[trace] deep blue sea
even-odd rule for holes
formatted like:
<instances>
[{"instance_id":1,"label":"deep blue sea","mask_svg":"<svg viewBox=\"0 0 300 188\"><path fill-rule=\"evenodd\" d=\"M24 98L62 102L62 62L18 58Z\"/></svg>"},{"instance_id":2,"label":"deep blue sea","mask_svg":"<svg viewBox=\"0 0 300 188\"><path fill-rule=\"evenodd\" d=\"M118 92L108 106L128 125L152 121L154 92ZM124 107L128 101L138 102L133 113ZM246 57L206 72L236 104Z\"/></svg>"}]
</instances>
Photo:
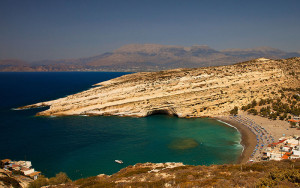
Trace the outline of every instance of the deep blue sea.
<instances>
[{"instance_id":1,"label":"deep blue sea","mask_svg":"<svg viewBox=\"0 0 300 188\"><path fill-rule=\"evenodd\" d=\"M14 160L30 160L36 170L41 171L45 176L50 177L61 171L66 172L72 180L104 173L112 174L129 165L146 162L183 162L184 164L201 165L235 163L244 148L239 144L241 136L237 130L212 119L184 119L162 115L156 115L144 118L114 117L85 117L81 116L65 117L35 117L35 114L44 109L18 110L12 110L13 108L44 101L55 99L91 88L93 84L123 75L128 73L94 72L61 72L57 73L0 73L0 159L7 158ZM123 160L125 164L118 164L114 162L115 158Z\"/></svg>"}]
</instances>

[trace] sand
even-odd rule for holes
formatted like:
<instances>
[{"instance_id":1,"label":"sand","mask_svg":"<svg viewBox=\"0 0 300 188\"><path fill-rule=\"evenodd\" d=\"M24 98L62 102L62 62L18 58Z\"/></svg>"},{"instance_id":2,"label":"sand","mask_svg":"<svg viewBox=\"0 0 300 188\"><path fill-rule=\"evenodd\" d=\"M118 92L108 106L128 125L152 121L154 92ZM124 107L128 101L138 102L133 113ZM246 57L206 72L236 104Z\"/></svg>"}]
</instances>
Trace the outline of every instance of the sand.
<instances>
[{"instance_id":1,"label":"sand","mask_svg":"<svg viewBox=\"0 0 300 188\"><path fill-rule=\"evenodd\" d=\"M285 137L289 136L298 135L300 136L300 130L298 130L295 128L290 128L290 126L289 122L280 120L271 120L267 118L262 117L257 115L258 116L251 115L246 112L240 112L239 115L250 118L256 122L256 123L265 128L268 132L272 134L272 135L275 139L275 141L279 141L277 140L282 137L284 133Z\"/></svg>"},{"instance_id":2,"label":"sand","mask_svg":"<svg viewBox=\"0 0 300 188\"><path fill-rule=\"evenodd\" d=\"M214 118L217 119L227 123L237 128L239 132L240 132L242 137L241 144L244 148L243 152L242 153L237 162L238 163L246 163L249 159L257 143L256 142L256 135L252 132L251 132L249 128L241 124L236 121L229 119L229 117L227 116L220 116Z\"/></svg>"},{"instance_id":3,"label":"sand","mask_svg":"<svg viewBox=\"0 0 300 188\"><path fill-rule=\"evenodd\" d=\"M260 116L256 116L249 114L245 112L239 112L240 116L249 118L269 132L274 138L277 143L278 139L284 136L291 136L296 135L300 136L300 131L295 128L290 128L290 126L289 122L280 120L272 120ZM237 128L241 134L242 138L241 144L244 146L244 150L238 160L238 163L245 163L249 160L252 153L257 143L256 140L256 135L252 132L251 132L249 128L242 124L237 122L237 121L230 119L229 116L219 116L214 119L218 119L231 125Z\"/></svg>"}]
</instances>

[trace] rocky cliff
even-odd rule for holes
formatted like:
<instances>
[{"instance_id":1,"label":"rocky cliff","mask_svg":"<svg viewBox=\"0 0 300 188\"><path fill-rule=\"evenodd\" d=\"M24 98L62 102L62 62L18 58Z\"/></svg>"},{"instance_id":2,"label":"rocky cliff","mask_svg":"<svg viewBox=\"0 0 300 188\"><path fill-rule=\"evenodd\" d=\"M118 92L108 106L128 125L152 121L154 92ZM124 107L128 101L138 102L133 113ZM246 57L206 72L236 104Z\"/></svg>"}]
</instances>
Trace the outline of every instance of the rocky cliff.
<instances>
[{"instance_id":1,"label":"rocky cliff","mask_svg":"<svg viewBox=\"0 0 300 188\"><path fill-rule=\"evenodd\" d=\"M261 58L233 65L190 69L178 69L156 72L143 72L127 75L99 83L89 90L55 100L35 104L22 107L20 109L49 106L49 109L38 113L37 115L44 116L88 115L104 115L133 116L142 117L157 113L174 115L180 117L193 117L214 116L227 114L235 106L240 107L247 104L254 99L275 98L279 95L277 91L284 87L294 88L299 87L300 58L293 58L289 59L275 60Z\"/></svg>"},{"instance_id":2,"label":"rocky cliff","mask_svg":"<svg viewBox=\"0 0 300 188\"><path fill-rule=\"evenodd\" d=\"M23 175L25 174L14 173L8 170L5 170L0 168L0 188L9 188L13 187L14 188L24 188L28 187L28 186L32 181L33 183L33 179L29 178L30 177Z\"/></svg>"}]
</instances>

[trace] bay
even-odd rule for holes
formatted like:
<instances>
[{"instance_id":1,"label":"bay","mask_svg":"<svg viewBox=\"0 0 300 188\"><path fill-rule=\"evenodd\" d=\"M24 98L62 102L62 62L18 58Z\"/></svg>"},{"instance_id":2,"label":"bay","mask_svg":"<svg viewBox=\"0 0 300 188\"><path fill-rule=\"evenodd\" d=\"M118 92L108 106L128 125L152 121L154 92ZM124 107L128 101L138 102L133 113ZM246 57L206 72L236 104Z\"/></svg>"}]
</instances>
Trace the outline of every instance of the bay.
<instances>
[{"instance_id":1,"label":"bay","mask_svg":"<svg viewBox=\"0 0 300 188\"><path fill-rule=\"evenodd\" d=\"M128 73L94 72L61 72L57 73L0 73L0 116L1 120L0 127L1 131L0 144L0 159L7 158L15 160L32 160L33 167L48 177L54 176L58 172L66 172L72 180L100 174L112 174L129 165L147 162L181 162L192 165L203 165L232 163L236 162L243 149L240 143L241 135L236 129L227 126L213 119L185 119L163 115L155 115L143 118L119 117L104 117L100 116L90 117L79 116L61 117L36 117L35 114L44 109L18 110L12 110L13 108L38 102L60 98L90 88L93 84L123 75ZM118 164L113 161L117 159L123 160L125 164Z\"/></svg>"}]
</instances>

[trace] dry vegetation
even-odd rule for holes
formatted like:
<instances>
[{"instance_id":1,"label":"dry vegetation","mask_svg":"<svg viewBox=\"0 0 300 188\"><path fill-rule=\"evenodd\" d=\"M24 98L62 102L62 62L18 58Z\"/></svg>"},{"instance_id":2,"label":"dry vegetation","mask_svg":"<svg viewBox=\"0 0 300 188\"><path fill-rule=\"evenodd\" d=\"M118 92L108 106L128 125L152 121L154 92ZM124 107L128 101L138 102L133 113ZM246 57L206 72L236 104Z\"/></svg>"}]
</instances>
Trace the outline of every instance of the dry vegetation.
<instances>
[{"instance_id":1,"label":"dry vegetation","mask_svg":"<svg viewBox=\"0 0 300 188\"><path fill-rule=\"evenodd\" d=\"M138 187L300 187L300 160L294 161L288 160L278 161L274 161L262 162L250 164L231 164L223 165L201 166L183 166L172 168L156 168L156 171L150 171L149 164L146 166L139 164L125 168L111 176L103 175L81 179L58 186L59 187Z\"/></svg>"},{"instance_id":2,"label":"dry vegetation","mask_svg":"<svg viewBox=\"0 0 300 188\"><path fill-rule=\"evenodd\" d=\"M61 172L57 174L55 175L57 176L48 179L44 176L41 176L36 180L29 184L28 188L39 188L43 186L52 186L64 184L71 182L71 181L65 173Z\"/></svg>"}]
</instances>

